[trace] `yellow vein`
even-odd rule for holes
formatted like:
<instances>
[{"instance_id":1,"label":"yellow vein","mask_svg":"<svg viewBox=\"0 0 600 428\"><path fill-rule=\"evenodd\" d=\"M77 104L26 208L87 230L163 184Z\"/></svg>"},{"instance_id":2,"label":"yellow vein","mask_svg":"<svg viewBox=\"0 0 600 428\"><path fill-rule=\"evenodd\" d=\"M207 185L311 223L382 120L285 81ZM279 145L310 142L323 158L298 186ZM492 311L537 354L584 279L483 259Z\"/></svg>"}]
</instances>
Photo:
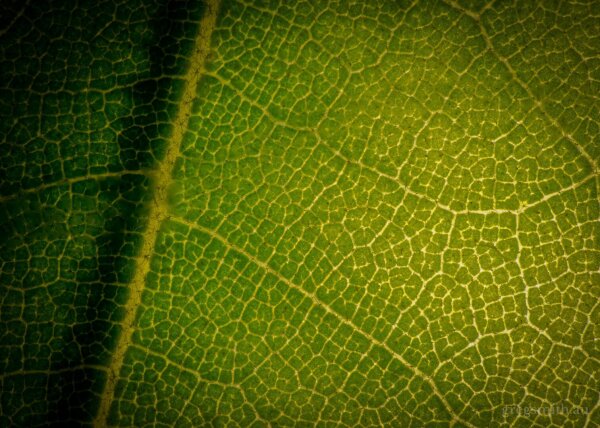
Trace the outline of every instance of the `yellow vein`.
<instances>
[{"instance_id":1,"label":"yellow vein","mask_svg":"<svg viewBox=\"0 0 600 428\"><path fill-rule=\"evenodd\" d=\"M347 163L352 164L377 175L385 177L393 182L408 193L420 199L426 200L443 210L455 214L479 214L483 215L494 214L515 213L517 210L505 209L496 209L480 210L466 209L457 211L429 196L412 190L409 186L400 180L399 175L393 176L365 163L359 159L353 159L345 155L339 150L333 147L322 138L318 130L318 125L314 127L300 126L296 126L276 118L270 113L266 107L249 97L241 90L237 88L224 78L218 74L208 71L205 75L215 79L221 84L235 92L242 100L248 102L251 106L255 107L274 124L293 130L300 132L307 132L313 134L321 146L332 152L335 157ZM330 104L334 105L335 101Z\"/></svg>"},{"instance_id":2,"label":"yellow vein","mask_svg":"<svg viewBox=\"0 0 600 428\"><path fill-rule=\"evenodd\" d=\"M95 370L105 372L107 369L103 366L91 364L82 364L74 366L53 370L54 369L39 370L31 369L19 370L11 372L0 374L0 381L13 377L19 376L40 375L50 376L65 373L71 373L79 371L88 370Z\"/></svg>"},{"instance_id":3,"label":"yellow vein","mask_svg":"<svg viewBox=\"0 0 600 428\"><path fill-rule=\"evenodd\" d=\"M468 208L459 210L452 209L449 205L444 204L426 194L422 194L411 189L410 186L402 182L398 176L391 175L380 170L373 166L369 166L362 161L349 158L322 139L316 127L295 126L276 118L262 105L248 96L241 90L232 85L230 82L216 73L208 72L205 75L215 79L221 84L235 92L241 99L260 110L262 114L275 124L295 131L312 133L316 137L319 144L331 151L337 158L362 168L373 173L384 177L390 180L399 186L408 193L418 198L431 202L441 209L456 215L463 214L476 214L480 215L503 214L519 214L530 208L555 196L560 194L577 188L592 178L596 177L595 172L587 176L582 180L567 187L546 195L537 201L526 203L518 209L507 209L497 208L477 210ZM428 124L426 122L422 129Z\"/></svg>"},{"instance_id":4,"label":"yellow vein","mask_svg":"<svg viewBox=\"0 0 600 428\"><path fill-rule=\"evenodd\" d=\"M592 419L597 412L600 407L600 392L597 392L597 398L596 402L592 408L587 412L586 418L584 424L584 428L586 428L590 426L594 423Z\"/></svg>"},{"instance_id":5,"label":"yellow vein","mask_svg":"<svg viewBox=\"0 0 600 428\"><path fill-rule=\"evenodd\" d=\"M598 173L596 161L579 142L577 142L573 136L565 130L558 120L549 113L544 105L533 92L527 83L520 78L507 57L500 54L494 45L481 19L480 14L471 12L460 6L455 0L444 0L444 3L468 16L476 22L478 26L482 37L489 51L504 65L514 82L522 88L527 94L541 113L545 116L549 123L557 129L587 161L596 175ZM491 2L484 10L490 8Z\"/></svg>"},{"instance_id":6,"label":"yellow vein","mask_svg":"<svg viewBox=\"0 0 600 428\"><path fill-rule=\"evenodd\" d=\"M566 193L577 189L583 185L596 178L596 174L593 172L580 180L566 187L558 190L545 195L541 198L535 201L525 204L519 208L518 213L522 213L529 209L564 193Z\"/></svg>"},{"instance_id":7,"label":"yellow vein","mask_svg":"<svg viewBox=\"0 0 600 428\"><path fill-rule=\"evenodd\" d=\"M195 50L190 59L189 67L185 77L185 88L180 103L180 108L174 121L172 134L169 140L165 157L152 174L154 199L149 208L147 228L143 238L142 248L136 259L136 270L130 286L124 319L121 324L121 330L108 372L106 385L102 395L98 413L94 422L94 426L105 426L118 379L127 349L130 343L135 321L137 310L140 305L147 275L150 270L150 260L154 250L157 236L162 222L168 215L168 192L172 179L173 167L180 153L180 148L192 111L193 101L196 95L199 78L204 70L204 65L209 52L211 35L215 27L219 4L219 0L207 0L205 14L199 24L199 30L195 43Z\"/></svg>"},{"instance_id":8,"label":"yellow vein","mask_svg":"<svg viewBox=\"0 0 600 428\"><path fill-rule=\"evenodd\" d=\"M405 366L409 368L415 375L423 379L431 388L433 392L442 403L452 418L452 425L458 423L473 428L474 426L469 422L461 418L454 410L439 389L432 378L417 367L410 363L401 355L392 349L388 344L377 339L369 333L363 330L351 320L338 313L325 302L318 298L315 293L307 291L302 287L294 283L266 263L258 259L244 249L231 243L225 238L216 232L199 225L192 223L181 217L173 217L171 220L186 226L191 229L197 230L206 234L217 240L228 248L245 256L255 264L266 271L268 271L289 287L298 291L308 298L317 306L321 307L328 313L333 316L340 322L348 326L365 337L372 343L384 349L391 355Z\"/></svg>"},{"instance_id":9,"label":"yellow vein","mask_svg":"<svg viewBox=\"0 0 600 428\"><path fill-rule=\"evenodd\" d=\"M36 187L21 189L12 194L6 195L0 195L0 203L5 202L19 198L28 194L33 194L49 189L66 185L71 185L90 180L99 180L109 178L119 178L128 175L143 175L147 172L143 170L121 170L123 171L110 172L98 174L93 174L68 178L63 178L53 182L44 183Z\"/></svg>"},{"instance_id":10,"label":"yellow vein","mask_svg":"<svg viewBox=\"0 0 600 428\"><path fill-rule=\"evenodd\" d=\"M168 356L155 351L145 346L142 346L138 344L131 344L130 346L150 355L161 359L170 365L181 371L193 375L196 379L197 383L203 382L207 384L211 384L218 385L224 388L234 388L238 390L242 396L244 403L250 406L258 420L270 426L270 423L263 419L252 401L249 400L243 388L240 384L233 382L229 383L204 377L201 372L183 365L175 361ZM187 401L188 404L194 405L193 401Z\"/></svg>"},{"instance_id":11,"label":"yellow vein","mask_svg":"<svg viewBox=\"0 0 600 428\"><path fill-rule=\"evenodd\" d=\"M9 32L20 18L22 17L25 11L29 6L30 5L30 1L26 1L8 24L7 26L1 29L0 30L0 37L3 36Z\"/></svg>"}]
</instances>

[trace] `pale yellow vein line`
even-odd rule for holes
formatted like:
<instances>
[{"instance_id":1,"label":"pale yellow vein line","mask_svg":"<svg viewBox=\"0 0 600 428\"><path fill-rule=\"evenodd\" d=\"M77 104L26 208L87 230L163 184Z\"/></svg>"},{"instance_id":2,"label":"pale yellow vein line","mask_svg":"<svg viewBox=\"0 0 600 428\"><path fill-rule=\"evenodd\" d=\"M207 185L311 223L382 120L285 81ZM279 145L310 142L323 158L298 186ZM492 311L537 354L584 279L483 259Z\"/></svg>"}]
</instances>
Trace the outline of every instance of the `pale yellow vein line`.
<instances>
[{"instance_id":1,"label":"pale yellow vein line","mask_svg":"<svg viewBox=\"0 0 600 428\"><path fill-rule=\"evenodd\" d=\"M442 0L449 6L465 14L474 20L479 27L480 32L488 49L505 67L509 73L513 81L519 85L527 94L540 112L544 115L550 124L556 128L579 152L589 163L596 176L598 172L596 161L586 150L582 145L578 143L570 133L566 132L562 126L547 110L542 102L535 95L529 86L518 75L509 60L498 52L487 32L485 27L482 22L480 15L469 11L461 6L454 0Z\"/></svg>"},{"instance_id":2,"label":"pale yellow vein line","mask_svg":"<svg viewBox=\"0 0 600 428\"><path fill-rule=\"evenodd\" d=\"M128 175L143 175L147 172L143 170L125 170L121 171L96 174L92 174L83 176L68 178L64 178L53 182L45 183L35 187L31 188L22 189L13 194L7 195L0 195L0 203L6 202L12 200L22 197L26 195L36 193L45 190L66 185L70 185L90 180L101 180L107 178L119 178Z\"/></svg>"},{"instance_id":3,"label":"pale yellow vein line","mask_svg":"<svg viewBox=\"0 0 600 428\"><path fill-rule=\"evenodd\" d=\"M547 332L543 329L534 324L528 315L526 318L526 325L530 328L534 330L540 335L553 344L567 349L581 352L586 358L596 362L596 363L600 363L600 360L585 350L581 344L577 345L573 345L565 343L557 339L555 339Z\"/></svg>"},{"instance_id":4,"label":"pale yellow vein line","mask_svg":"<svg viewBox=\"0 0 600 428\"><path fill-rule=\"evenodd\" d=\"M210 48L211 35L215 27L219 4L219 0L207 0L205 13L199 24L199 30L195 43L195 51L191 56L188 70L185 76L185 88L180 103L179 110L173 124L172 134L168 142L167 151L164 159L151 174L153 185L153 202L149 205L148 225L143 237L142 249L136 259L136 268L129 290L129 294L125 307L125 315L121 325L121 330L107 375L107 382L101 400L98 413L94 422L94 426L105 426L126 351L129 346L137 312L140 305L147 275L150 270L150 260L153 253L158 233L163 220L168 216L168 192L172 179L173 168L180 151L180 147L183 140L192 111L192 106L196 95L198 83Z\"/></svg>"},{"instance_id":5,"label":"pale yellow vein line","mask_svg":"<svg viewBox=\"0 0 600 428\"><path fill-rule=\"evenodd\" d=\"M319 144L330 151L339 159L357 166L377 175L382 176L393 182L408 193L420 199L428 201L441 209L454 214L480 214L484 215L491 214L516 213L516 210L504 209L475 210L471 209L466 209L457 211L429 196L415 191L401 181L399 176L393 176L365 163L359 159L353 159L348 157L325 141L321 136L316 127L295 126L276 118L263 106L256 101L250 98L240 90L218 74L207 71L206 75L211 77L218 81L219 83L235 92L240 98L260 110L262 114L275 124L295 131L312 133L316 138Z\"/></svg>"},{"instance_id":6,"label":"pale yellow vein line","mask_svg":"<svg viewBox=\"0 0 600 428\"><path fill-rule=\"evenodd\" d=\"M394 176L386 173L372 166L367 165L362 161L349 158L339 151L323 140L315 127L295 126L274 117L265 106L250 98L241 90L232 85L228 80L213 72L207 72L205 75L215 79L222 85L230 89L244 101L255 107L274 124L293 130L312 133L321 145L331 151L337 158L360 167L375 174L383 176L399 186L408 193L420 199L426 200L434 204L439 208L446 211L457 215L462 214L476 214L480 215L503 214L519 214L530 208L555 196L560 194L577 188L597 175L592 173L584 178L584 179L558 191L545 195L539 200L527 203L517 209L497 209L499 208L477 210L468 208L459 210L452 209L449 205L444 204L426 194L422 194L411 189L409 185L403 183L398 176Z\"/></svg>"},{"instance_id":7,"label":"pale yellow vein line","mask_svg":"<svg viewBox=\"0 0 600 428\"><path fill-rule=\"evenodd\" d=\"M519 214L546 201L564 193L577 189L588 182L596 177L596 173L591 173L578 182L575 182L569 186L545 195L541 198L537 200L523 205L518 211Z\"/></svg>"},{"instance_id":8,"label":"pale yellow vein line","mask_svg":"<svg viewBox=\"0 0 600 428\"><path fill-rule=\"evenodd\" d=\"M598 392L597 393L597 400L593 407L588 411L584 425L584 428L591 426L594 424L593 417L594 414L600 410L600 391Z\"/></svg>"},{"instance_id":9,"label":"pale yellow vein line","mask_svg":"<svg viewBox=\"0 0 600 428\"><path fill-rule=\"evenodd\" d=\"M95 370L104 372L108 369L104 366L97 365L91 364L84 364L75 366L63 368L55 370L50 369L44 370L19 370L7 373L0 374L0 381L13 377L18 376L25 376L36 375L49 376L56 375L64 373L71 373L83 370Z\"/></svg>"},{"instance_id":10,"label":"pale yellow vein line","mask_svg":"<svg viewBox=\"0 0 600 428\"><path fill-rule=\"evenodd\" d=\"M0 29L0 37L4 35L9 32L16 23L23 15L25 11L30 4L30 2L26 1L12 19L5 28Z\"/></svg>"},{"instance_id":11,"label":"pale yellow vein line","mask_svg":"<svg viewBox=\"0 0 600 428\"><path fill-rule=\"evenodd\" d=\"M255 264L261 268L275 276L289 287L298 291L311 300L317 306L321 307L328 313L355 331L361 334L374 344L384 349L405 366L409 368L415 375L423 379L429 385L436 396L443 404L448 412L452 417L453 424L459 423L469 427L474 428L474 425L462 419L453 409L440 391L432 378L428 375L407 361L387 344L382 342L363 330L351 320L346 318L330 307L327 303L322 301L313 293L306 291L305 289L289 280L280 273L242 248L229 242L226 238L214 231L188 221L180 217L173 217L172 220L193 229L204 233L219 241L228 248L245 256Z\"/></svg>"},{"instance_id":12,"label":"pale yellow vein line","mask_svg":"<svg viewBox=\"0 0 600 428\"><path fill-rule=\"evenodd\" d=\"M161 359L170 365L181 371L186 372L194 376L198 382L203 382L221 386L225 388L234 388L238 390L242 396L244 402L250 406L255 414L258 420L269 426L271 425L268 421L264 420L254 405L254 403L248 399L244 390L240 384L232 382L228 383L216 380L211 380L204 377L199 371L185 366L173 360L167 356L158 352L154 351L148 347L137 344L131 344L130 347L136 348L144 353ZM187 401L190 404L194 405L194 403Z\"/></svg>"}]
</instances>

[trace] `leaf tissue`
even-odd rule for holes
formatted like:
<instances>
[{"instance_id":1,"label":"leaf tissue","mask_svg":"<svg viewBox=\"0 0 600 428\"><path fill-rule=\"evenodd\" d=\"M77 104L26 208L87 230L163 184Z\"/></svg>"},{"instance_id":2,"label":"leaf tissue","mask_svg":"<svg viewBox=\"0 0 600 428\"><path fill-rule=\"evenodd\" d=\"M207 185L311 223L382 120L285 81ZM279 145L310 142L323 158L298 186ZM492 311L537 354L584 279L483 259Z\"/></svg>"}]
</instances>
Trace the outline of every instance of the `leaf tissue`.
<instances>
[{"instance_id":1,"label":"leaf tissue","mask_svg":"<svg viewBox=\"0 0 600 428\"><path fill-rule=\"evenodd\" d=\"M176 427L595 427L600 426L600 217L598 160L600 156L600 5L597 0L522 1L435 0L431 1L69 0L58 2L4 0L0 5L0 427L83 426Z\"/></svg>"}]
</instances>

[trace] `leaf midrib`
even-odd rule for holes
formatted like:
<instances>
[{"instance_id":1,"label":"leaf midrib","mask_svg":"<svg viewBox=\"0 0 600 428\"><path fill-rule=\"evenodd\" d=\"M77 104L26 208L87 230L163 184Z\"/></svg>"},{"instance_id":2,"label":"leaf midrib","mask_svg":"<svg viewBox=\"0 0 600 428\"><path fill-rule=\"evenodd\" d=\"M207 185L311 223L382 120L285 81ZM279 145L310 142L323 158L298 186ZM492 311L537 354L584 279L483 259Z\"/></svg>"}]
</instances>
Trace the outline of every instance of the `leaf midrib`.
<instances>
[{"instance_id":1,"label":"leaf midrib","mask_svg":"<svg viewBox=\"0 0 600 428\"><path fill-rule=\"evenodd\" d=\"M159 231L163 222L169 216L168 193L172 180L175 163L180 154L180 149L192 111L193 102L196 96L200 76L203 72L210 48L211 37L216 24L220 0L206 0L205 9L194 44L195 49L189 60L188 69L184 77L184 86L177 115L173 122L172 133L167 143L167 149L164 157L151 174L153 199L148 208L148 224L142 238L142 247L135 261L135 271L129 287L128 299L124 306L125 315L120 324L120 331L107 374L106 384L100 400L99 409L93 425L99 427L106 425L121 370L134 328L137 313L140 306L147 275L150 271L150 263Z\"/></svg>"}]
</instances>

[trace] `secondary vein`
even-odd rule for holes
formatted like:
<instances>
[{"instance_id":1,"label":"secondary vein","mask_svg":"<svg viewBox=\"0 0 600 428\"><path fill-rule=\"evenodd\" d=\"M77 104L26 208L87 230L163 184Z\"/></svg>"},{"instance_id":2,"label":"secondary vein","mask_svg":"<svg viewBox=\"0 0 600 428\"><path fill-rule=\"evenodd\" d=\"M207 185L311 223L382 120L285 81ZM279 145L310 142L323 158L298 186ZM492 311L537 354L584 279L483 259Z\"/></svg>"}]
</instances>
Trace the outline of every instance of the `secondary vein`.
<instances>
[{"instance_id":1,"label":"secondary vein","mask_svg":"<svg viewBox=\"0 0 600 428\"><path fill-rule=\"evenodd\" d=\"M298 291L313 302L317 306L322 308L328 313L333 316L340 322L346 325L366 338L373 344L384 349L398 361L427 383L432 390L433 394L441 401L445 409L451 417L451 426L458 424L471 428L475 426L460 416L458 411L453 408L439 389L436 384L433 378L423 371L409 362L400 354L393 349L386 343L379 340L356 324L353 320L347 318L336 311L325 302L320 299L313 293L305 290L302 286L298 285L291 281L282 274L244 249L233 244L219 233L198 224L195 224L181 217L174 217L172 220L195 230L205 233L230 249L246 257L259 267L272 274L289 287Z\"/></svg>"}]
</instances>

